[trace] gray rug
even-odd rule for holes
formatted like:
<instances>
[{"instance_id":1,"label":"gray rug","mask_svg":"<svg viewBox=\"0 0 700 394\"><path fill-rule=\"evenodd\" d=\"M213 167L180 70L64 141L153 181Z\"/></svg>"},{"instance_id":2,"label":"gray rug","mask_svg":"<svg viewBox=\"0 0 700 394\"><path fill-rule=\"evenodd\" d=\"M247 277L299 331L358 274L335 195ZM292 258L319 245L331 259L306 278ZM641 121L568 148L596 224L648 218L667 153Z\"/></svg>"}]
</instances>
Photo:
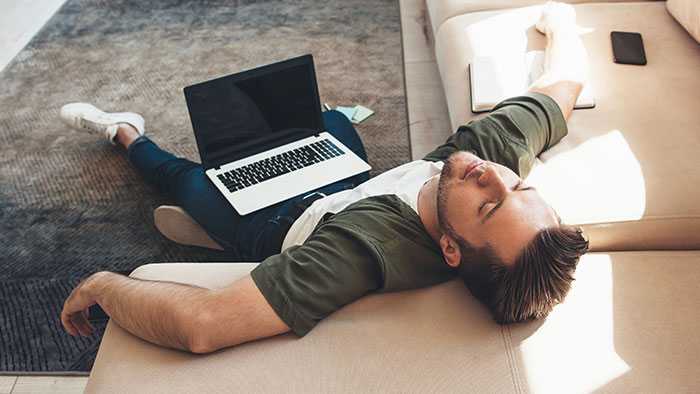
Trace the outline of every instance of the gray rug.
<instances>
[{"instance_id":1,"label":"gray rug","mask_svg":"<svg viewBox=\"0 0 700 394\"><path fill-rule=\"evenodd\" d=\"M197 161L198 156L182 92L185 85L307 53L314 54L321 99L333 105L363 104L377 113L358 127L366 146L376 174L410 159L402 68L399 13L397 0L207 1L143 1L69 0L0 75L0 343L0 372L90 371L105 323L99 324L99 334L87 339L70 337L62 331L58 316L66 295L79 280L98 270L129 271L146 262L227 261L227 254L176 245L162 237L153 226L152 210L166 201L140 179L118 149L95 137L66 129L58 120L59 106L70 101L90 101L109 111L133 110L144 114L150 136L165 149Z\"/></svg>"}]
</instances>

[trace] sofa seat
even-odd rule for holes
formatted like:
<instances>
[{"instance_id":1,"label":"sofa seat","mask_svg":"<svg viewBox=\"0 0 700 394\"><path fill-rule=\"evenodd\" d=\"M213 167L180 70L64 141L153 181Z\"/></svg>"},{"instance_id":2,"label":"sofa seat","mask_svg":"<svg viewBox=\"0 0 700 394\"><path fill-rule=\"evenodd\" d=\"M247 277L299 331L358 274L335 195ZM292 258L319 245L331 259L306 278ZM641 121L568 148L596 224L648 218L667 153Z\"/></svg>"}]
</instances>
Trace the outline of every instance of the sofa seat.
<instances>
[{"instance_id":1,"label":"sofa seat","mask_svg":"<svg viewBox=\"0 0 700 394\"><path fill-rule=\"evenodd\" d=\"M368 296L334 313L303 338L287 334L204 355L195 355L158 347L130 335L111 321L108 326L86 389L87 393L298 392L308 393L345 392L589 392L689 392L700 386L697 356L700 351L700 321L697 317L697 307L700 303L700 252L619 252L583 256L571 293L545 320L507 326L496 325L486 310L471 296L459 280L415 291ZM132 272L134 278L175 281L213 288L224 286L252 270L256 265L247 263L189 264L148 264Z\"/></svg>"},{"instance_id":2,"label":"sofa seat","mask_svg":"<svg viewBox=\"0 0 700 394\"><path fill-rule=\"evenodd\" d=\"M437 35L437 31L442 24L450 18L472 12L496 10L509 8L522 7L541 4L545 2L544 0L446 0L425 0L430 22L434 35ZM634 2L640 0L558 0L558 1L572 4L614 2ZM660 1L658 0L645 0L648 1Z\"/></svg>"},{"instance_id":3,"label":"sofa seat","mask_svg":"<svg viewBox=\"0 0 700 394\"><path fill-rule=\"evenodd\" d=\"M700 120L700 46L668 13L664 2L640 2L634 3L575 4L579 26L592 29L582 37L589 55L596 109L575 110L569 121L569 135L553 148L541 155L541 165L536 166L528 179L557 210L566 223L584 224L595 250L700 249ZM477 56L495 56L544 49L546 39L533 28L541 12L540 5L509 10L470 13L451 18L440 27L435 42L436 56L447 100L452 129L480 116L471 112L468 64ZM621 65L613 62L609 35L612 30L637 31L642 34L648 61L646 66Z\"/></svg>"}]
</instances>

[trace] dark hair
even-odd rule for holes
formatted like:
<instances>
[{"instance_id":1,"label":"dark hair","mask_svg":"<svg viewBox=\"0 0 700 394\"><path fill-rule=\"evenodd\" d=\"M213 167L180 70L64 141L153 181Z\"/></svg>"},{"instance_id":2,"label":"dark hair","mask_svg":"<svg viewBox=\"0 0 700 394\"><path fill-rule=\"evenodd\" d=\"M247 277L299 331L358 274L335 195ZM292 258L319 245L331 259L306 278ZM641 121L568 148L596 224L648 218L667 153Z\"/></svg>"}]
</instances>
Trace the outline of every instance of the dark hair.
<instances>
[{"instance_id":1,"label":"dark hair","mask_svg":"<svg viewBox=\"0 0 700 394\"><path fill-rule=\"evenodd\" d=\"M517 322L546 317L555 305L561 302L569 291L575 270L580 256L588 251L588 243L579 227L565 225L541 230L519 256L511 267L500 260L489 246L478 249L473 248L461 237L450 234L459 244L462 257L459 269L460 276L473 295L489 308L495 320L500 324Z\"/></svg>"}]
</instances>

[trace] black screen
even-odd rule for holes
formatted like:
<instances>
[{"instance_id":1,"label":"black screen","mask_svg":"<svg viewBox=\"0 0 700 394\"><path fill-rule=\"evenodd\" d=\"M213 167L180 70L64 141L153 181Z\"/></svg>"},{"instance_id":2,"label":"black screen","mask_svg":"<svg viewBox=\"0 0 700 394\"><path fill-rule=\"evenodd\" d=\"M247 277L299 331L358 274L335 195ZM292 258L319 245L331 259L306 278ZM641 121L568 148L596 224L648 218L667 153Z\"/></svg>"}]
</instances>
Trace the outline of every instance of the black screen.
<instances>
[{"instance_id":1,"label":"black screen","mask_svg":"<svg viewBox=\"0 0 700 394\"><path fill-rule=\"evenodd\" d=\"M210 167L271 148L278 136L285 136L284 144L292 134L307 131L317 132L321 129L320 108L313 65L309 55L302 57L202 83L186 88L186 98L203 165ZM245 147L246 152L242 152L238 148ZM259 140L268 142L258 144Z\"/></svg>"}]
</instances>

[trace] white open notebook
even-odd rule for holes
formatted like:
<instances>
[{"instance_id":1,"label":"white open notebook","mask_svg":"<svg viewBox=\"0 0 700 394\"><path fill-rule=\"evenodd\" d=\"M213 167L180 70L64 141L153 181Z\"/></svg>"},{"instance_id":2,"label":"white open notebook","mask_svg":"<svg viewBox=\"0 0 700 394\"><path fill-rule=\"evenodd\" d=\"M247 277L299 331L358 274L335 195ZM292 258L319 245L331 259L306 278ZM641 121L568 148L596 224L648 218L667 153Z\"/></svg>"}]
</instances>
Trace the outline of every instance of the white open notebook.
<instances>
[{"instance_id":1,"label":"white open notebook","mask_svg":"<svg viewBox=\"0 0 700 394\"><path fill-rule=\"evenodd\" d=\"M494 108L496 104L507 98L517 96L525 93L530 85L541 76L544 71L544 51L531 51L521 55L476 57L470 65L469 70L470 76L472 111L476 113L489 111ZM575 105L575 109L595 107L595 103L591 85L587 82Z\"/></svg>"}]
</instances>

